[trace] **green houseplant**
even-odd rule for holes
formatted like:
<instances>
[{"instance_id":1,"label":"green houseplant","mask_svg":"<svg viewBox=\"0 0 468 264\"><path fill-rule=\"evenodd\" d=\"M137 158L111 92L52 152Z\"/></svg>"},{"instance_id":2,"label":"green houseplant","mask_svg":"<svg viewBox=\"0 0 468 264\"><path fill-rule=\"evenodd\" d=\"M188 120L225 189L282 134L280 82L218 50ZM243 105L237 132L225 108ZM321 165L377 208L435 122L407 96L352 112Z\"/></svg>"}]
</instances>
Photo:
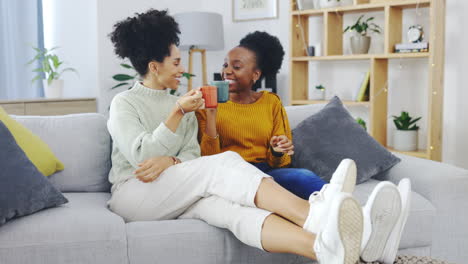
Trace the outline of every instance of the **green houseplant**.
<instances>
[{"instance_id":1,"label":"green houseplant","mask_svg":"<svg viewBox=\"0 0 468 264\"><path fill-rule=\"evenodd\" d=\"M43 81L45 97L50 98L58 98L62 97L63 93L63 88L64 82L60 78L64 72L71 71L77 73L75 69L70 67L62 69L64 62L60 60L58 56L54 53L51 52L59 48L56 47L49 49L46 48L42 49L36 47L32 47L36 52L35 57L30 60L27 64L29 65L35 62L39 62L40 67L32 70L38 74L30 81L34 82L45 77Z\"/></svg>"},{"instance_id":2,"label":"green houseplant","mask_svg":"<svg viewBox=\"0 0 468 264\"><path fill-rule=\"evenodd\" d=\"M120 65L124 68L132 71L132 73L130 74L121 73L113 75L112 77L115 81L119 82L110 89L115 89L119 87L127 85L127 89L128 89L132 88L133 84L134 81L139 80L141 81L138 75L133 66L130 65L125 63L121 63ZM183 77L190 79L190 78L196 76L187 72L183 73ZM175 94L177 90L171 90L170 92L171 94Z\"/></svg>"},{"instance_id":3,"label":"green houseplant","mask_svg":"<svg viewBox=\"0 0 468 264\"><path fill-rule=\"evenodd\" d=\"M361 117L358 117L356 120L356 122L364 128L364 130L368 131L367 130L366 123Z\"/></svg>"},{"instance_id":4,"label":"green houseplant","mask_svg":"<svg viewBox=\"0 0 468 264\"><path fill-rule=\"evenodd\" d=\"M394 134L393 140L394 140L393 145L396 150L405 151L413 151L417 150L417 139L419 127L415 123L421 119L421 117L416 118L412 118L407 111L402 111L400 116L393 116L393 121L397 129Z\"/></svg>"},{"instance_id":5,"label":"green houseplant","mask_svg":"<svg viewBox=\"0 0 468 264\"><path fill-rule=\"evenodd\" d=\"M317 84L311 93L309 97L310 100L324 100L325 98L325 87L321 84L318 85Z\"/></svg>"},{"instance_id":6,"label":"green houseplant","mask_svg":"<svg viewBox=\"0 0 468 264\"><path fill-rule=\"evenodd\" d=\"M346 27L343 33L345 33L349 31L358 33L356 35L351 37L351 50L353 54L364 54L368 53L370 47L371 37L367 35L369 31L380 34L382 29L377 24L373 23L374 17L370 17L363 21L364 15L361 15L358 19L355 24Z\"/></svg>"}]
</instances>

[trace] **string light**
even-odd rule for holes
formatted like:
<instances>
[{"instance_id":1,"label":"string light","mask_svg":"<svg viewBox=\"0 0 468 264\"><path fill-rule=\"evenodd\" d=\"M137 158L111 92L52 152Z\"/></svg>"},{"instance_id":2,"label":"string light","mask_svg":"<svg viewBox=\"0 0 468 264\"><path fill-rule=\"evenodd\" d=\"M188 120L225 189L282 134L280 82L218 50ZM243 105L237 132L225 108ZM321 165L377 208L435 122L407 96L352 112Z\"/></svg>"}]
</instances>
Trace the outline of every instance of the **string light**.
<instances>
[{"instance_id":1,"label":"string light","mask_svg":"<svg viewBox=\"0 0 468 264\"><path fill-rule=\"evenodd\" d=\"M416 7L415 12L417 16L418 20L421 15L422 14L419 8L420 2L420 0L418 0L416 4Z\"/></svg>"}]
</instances>

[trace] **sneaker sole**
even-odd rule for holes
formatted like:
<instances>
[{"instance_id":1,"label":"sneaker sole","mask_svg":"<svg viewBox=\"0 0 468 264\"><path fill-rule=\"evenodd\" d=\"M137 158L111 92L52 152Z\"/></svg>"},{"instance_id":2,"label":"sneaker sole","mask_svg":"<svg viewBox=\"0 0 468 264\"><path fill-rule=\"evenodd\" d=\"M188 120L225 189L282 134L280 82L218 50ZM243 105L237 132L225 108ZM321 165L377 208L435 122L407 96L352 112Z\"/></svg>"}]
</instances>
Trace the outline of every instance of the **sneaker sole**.
<instances>
[{"instance_id":1,"label":"sneaker sole","mask_svg":"<svg viewBox=\"0 0 468 264\"><path fill-rule=\"evenodd\" d=\"M357 201L351 198L347 198L340 204L340 211L339 226L340 238L342 242L344 250L344 264L355 264L358 262L360 253L360 248L363 230L362 214L362 210L360 206Z\"/></svg>"},{"instance_id":2,"label":"sneaker sole","mask_svg":"<svg viewBox=\"0 0 468 264\"><path fill-rule=\"evenodd\" d=\"M383 187L376 196L373 203L370 215L372 227L372 232L366 246L361 255L362 260L366 262L373 262L382 257L385 248L388 240L399 219L401 212L401 200L399 194L398 189L390 187Z\"/></svg>"},{"instance_id":3,"label":"sneaker sole","mask_svg":"<svg viewBox=\"0 0 468 264\"><path fill-rule=\"evenodd\" d=\"M390 236L389 240L390 240L385 249L383 255L379 261L385 264L394 263L398 251L398 247L401 239L402 233L406 223L409 213L411 201L411 182L407 179L403 179L400 183L398 187L400 194L402 198L402 213L395 228L394 233Z\"/></svg>"}]
</instances>

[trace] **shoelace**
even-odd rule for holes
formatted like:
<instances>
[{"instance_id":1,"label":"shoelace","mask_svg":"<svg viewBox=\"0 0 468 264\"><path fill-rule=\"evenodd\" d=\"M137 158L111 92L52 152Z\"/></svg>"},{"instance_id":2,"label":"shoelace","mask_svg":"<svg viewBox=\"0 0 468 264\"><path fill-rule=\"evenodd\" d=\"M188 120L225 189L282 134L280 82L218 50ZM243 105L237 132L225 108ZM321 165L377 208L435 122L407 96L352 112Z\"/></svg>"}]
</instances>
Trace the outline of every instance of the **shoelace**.
<instances>
[{"instance_id":1,"label":"shoelace","mask_svg":"<svg viewBox=\"0 0 468 264\"><path fill-rule=\"evenodd\" d=\"M320 202L324 200L324 193L327 188L328 188L328 184L325 184L320 191L316 191L312 193L312 194L309 198L309 202L312 203L316 202Z\"/></svg>"}]
</instances>

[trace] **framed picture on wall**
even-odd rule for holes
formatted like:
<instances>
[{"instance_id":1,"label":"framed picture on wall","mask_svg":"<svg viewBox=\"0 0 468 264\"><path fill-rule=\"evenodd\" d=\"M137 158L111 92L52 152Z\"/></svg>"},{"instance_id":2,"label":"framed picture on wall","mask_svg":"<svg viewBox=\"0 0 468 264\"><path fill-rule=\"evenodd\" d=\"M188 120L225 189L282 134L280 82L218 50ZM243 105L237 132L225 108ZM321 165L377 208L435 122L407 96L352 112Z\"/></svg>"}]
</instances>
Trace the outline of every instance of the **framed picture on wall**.
<instances>
[{"instance_id":1,"label":"framed picture on wall","mask_svg":"<svg viewBox=\"0 0 468 264\"><path fill-rule=\"evenodd\" d=\"M278 0L232 0L232 13L233 21L235 22L267 19L273 19L278 18Z\"/></svg>"}]
</instances>

